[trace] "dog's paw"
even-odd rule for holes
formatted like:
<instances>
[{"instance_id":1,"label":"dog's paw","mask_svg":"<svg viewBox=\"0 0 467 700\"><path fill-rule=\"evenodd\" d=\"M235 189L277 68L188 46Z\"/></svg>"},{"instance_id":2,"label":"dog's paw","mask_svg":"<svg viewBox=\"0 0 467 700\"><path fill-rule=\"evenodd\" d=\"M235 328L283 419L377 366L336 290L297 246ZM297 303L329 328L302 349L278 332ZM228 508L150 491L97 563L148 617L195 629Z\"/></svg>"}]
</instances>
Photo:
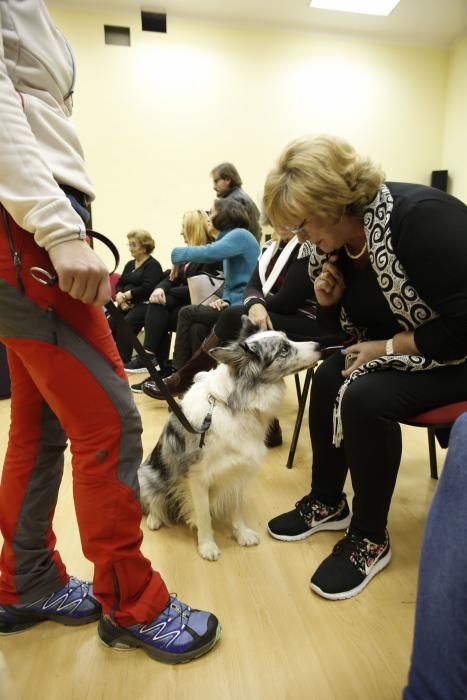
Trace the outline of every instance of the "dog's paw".
<instances>
[{"instance_id":1,"label":"dog's paw","mask_svg":"<svg viewBox=\"0 0 467 700\"><path fill-rule=\"evenodd\" d=\"M149 513L147 517L146 523L148 528L151 530L158 530L162 526L162 522L158 517L151 513Z\"/></svg>"},{"instance_id":2,"label":"dog's paw","mask_svg":"<svg viewBox=\"0 0 467 700\"><path fill-rule=\"evenodd\" d=\"M216 561L219 557L221 553L218 547L214 541L210 542L206 542L198 545L198 551L201 557L208 560L212 561Z\"/></svg>"},{"instance_id":3,"label":"dog's paw","mask_svg":"<svg viewBox=\"0 0 467 700\"><path fill-rule=\"evenodd\" d=\"M249 528L245 528L235 531L234 534L235 538L239 545L244 546L251 546L258 545L260 541L260 537L257 532Z\"/></svg>"}]
</instances>

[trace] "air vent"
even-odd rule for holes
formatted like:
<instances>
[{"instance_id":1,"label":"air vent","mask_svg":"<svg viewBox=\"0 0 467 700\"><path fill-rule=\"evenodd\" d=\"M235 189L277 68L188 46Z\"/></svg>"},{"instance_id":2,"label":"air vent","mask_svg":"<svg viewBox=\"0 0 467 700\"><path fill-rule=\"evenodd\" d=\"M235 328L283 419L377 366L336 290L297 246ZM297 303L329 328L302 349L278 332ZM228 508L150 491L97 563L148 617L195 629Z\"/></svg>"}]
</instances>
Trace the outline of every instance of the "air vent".
<instances>
[{"instance_id":1,"label":"air vent","mask_svg":"<svg viewBox=\"0 0 467 700\"><path fill-rule=\"evenodd\" d=\"M130 29L126 27L112 26L108 25L104 25L105 41L106 44L111 45L130 46Z\"/></svg>"},{"instance_id":2,"label":"air vent","mask_svg":"<svg viewBox=\"0 0 467 700\"><path fill-rule=\"evenodd\" d=\"M162 33L167 33L167 15L164 13L158 13L141 11L142 26L142 30L146 31Z\"/></svg>"}]
</instances>

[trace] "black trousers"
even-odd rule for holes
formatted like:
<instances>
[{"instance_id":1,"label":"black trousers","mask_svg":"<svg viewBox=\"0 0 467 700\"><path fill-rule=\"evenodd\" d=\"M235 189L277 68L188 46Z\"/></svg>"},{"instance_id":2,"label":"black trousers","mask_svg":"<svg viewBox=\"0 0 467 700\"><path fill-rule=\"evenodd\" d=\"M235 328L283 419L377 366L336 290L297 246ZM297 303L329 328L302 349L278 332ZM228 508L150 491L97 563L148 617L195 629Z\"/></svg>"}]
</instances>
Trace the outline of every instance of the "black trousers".
<instances>
[{"instance_id":1,"label":"black trousers","mask_svg":"<svg viewBox=\"0 0 467 700\"><path fill-rule=\"evenodd\" d=\"M333 422L332 417L334 401L344 378L340 375L344 365L344 356L338 351L319 366L314 376L310 398L309 424L313 455L312 468L312 493L326 505L337 505L349 469L354 491L352 529L375 542L383 542L389 510L401 459L402 448L401 431L398 421L448 403L467 400L467 363L428 371L407 372L387 369L368 374L357 379L348 387L344 395L341 412L344 438L339 449L332 445Z\"/></svg>"},{"instance_id":2,"label":"black trousers","mask_svg":"<svg viewBox=\"0 0 467 700\"><path fill-rule=\"evenodd\" d=\"M165 366L168 360L169 349L169 333L176 330L179 312L182 306L169 304L165 305L149 303L147 306L144 324L145 331L144 344L144 348L155 355L161 367Z\"/></svg>"},{"instance_id":3,"label":"black trousers","mask_svg":"<svg viewBox=\"0 0 467 700\"><path fill-rule=\"evenodd\" d=\"M123 362L126 363L131 359L133 351L133 346L122 333L119 327L113 319L109 318L109 324L119 352ZM126 321L129 323L133 331L137 335L144 326L147 304L139 303L124 313Z\"/></svg>"}]
</instances>

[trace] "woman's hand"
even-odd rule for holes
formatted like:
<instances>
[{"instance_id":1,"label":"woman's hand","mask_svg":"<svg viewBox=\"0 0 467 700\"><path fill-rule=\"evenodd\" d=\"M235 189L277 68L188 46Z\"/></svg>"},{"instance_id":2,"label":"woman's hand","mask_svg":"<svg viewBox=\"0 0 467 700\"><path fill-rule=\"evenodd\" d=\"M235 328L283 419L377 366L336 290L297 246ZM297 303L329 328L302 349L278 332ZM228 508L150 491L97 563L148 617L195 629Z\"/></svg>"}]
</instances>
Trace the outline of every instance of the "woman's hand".
<instances>
[{"instance_id":1,"label":"woman's hand","mask_svg":"<svg viewBox=\"0 0 467 700\"><path fill-rule=\"evenodd\" d=\"M166 298L164 290L161 288L157 288L155 289L154 289L149 298L149 303L155 304L166 305Z\"/></svg>"},{"instance_id":2,"label":"woman's hand","mask_svg":"<svg viewBox=\"0 0 467 700\"><path fill-rule=\"evenodd\" d=\"M314 283L314 289L316 298L320 306L326 307L335 305L342 297L345 287L344 279L342 274L336 265L337 259L337 255L332 255L323 265L321 272Z\"/></svg>"},{"instance_id":3,"label":"woman's hand","mask_svg":"<svg viewBox=\"0 0 467 700\"><path fill-rule=\"evenodd\" d=\"M227 302L222 299L218 299L211 302L210 301L209 307L210 307L216 310L221 311L228 306L229 306L228 302Z\"/></svg>"},{"instance_id":4,"label":"woman's hand","mask_svg":"<svg viewBox=\"0 0 467 700\"><path fill-rule=\"evenodd\" d=\"M172 281L176 280L178 278L180 271L180 265L173 265L169 276L169 280Z\"/></svg>"},{"instance_id":5,"label":"woman's hand","mask_svg":"<svg viewBox=\"0 0 467 700\"><path fill-rule=\"evenodd\" d=\"M369 341L358 343L348 346L345 350L345 356L351 356L350 363L346 369L342 371L342 376L346 378L349 377L352 372L367 362L385 355L386 351L386 340L379 340L377 341Z\"/></svg>"},{"instance_id":6,"label":"woman's hand","mask_svg":"<svg viewBox=\"0 0 467 700\"><path fill-rule=\"evenodd\" d=\"M117 292L116 296L115 297L115 301L118 306L120 306L127 301L123 292Z\"/></svg>"},{"instance_id":7,"label":"woman's hand","mask_svg":"<svg viewBox=\"0 0 467 700\"><path fill-rule=\"evenodd\" d=\"M258 303L251 306L248 312L248 316L250 320L258 326L260 330L264 331L269 330L273 330L273 326L270 318L268 314L266 309L263 304Z\"/></svg>"}]
</instances>

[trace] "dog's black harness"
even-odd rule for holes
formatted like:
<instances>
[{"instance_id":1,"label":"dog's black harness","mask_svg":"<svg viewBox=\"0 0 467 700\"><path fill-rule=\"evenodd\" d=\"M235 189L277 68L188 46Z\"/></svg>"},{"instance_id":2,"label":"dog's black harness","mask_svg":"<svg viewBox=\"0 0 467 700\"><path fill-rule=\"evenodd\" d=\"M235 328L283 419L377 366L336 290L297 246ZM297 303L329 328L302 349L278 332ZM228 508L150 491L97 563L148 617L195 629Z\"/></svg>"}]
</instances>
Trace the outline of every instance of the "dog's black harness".
<instances>
[{"instance_id":1,"label":"dog's black harness","mask_svg":"<svg viewBox=\"0 0 467 700\"><path fill-rule=\"evenodd\" d=\"M200 434L200 447L204 446L206 431L211 427L213 409L216 401L211 395L209 399L210 408L199 430L194 428L184 414L179 404L167 388L160 373L156 369L152 360L152 356L148 354L128 323L120 309L111 300L104 305L106 311L115 321L124 338L133 346L148 372L167 402L169 407L186 430L194 434ZM15 268L17 280L20 290L24 295L24 287L22 276L20 255L15 248L6 210L0 204L2 211L2 216L11 254ZM33 267L28 271L36 281L44 285L53 286L58 282L58 275L38 267ZM117 248L114 243L101 233L89 229L85 232L89 238L101 241L109 248L114 257L115 263L114 268L109 274L116 270L120 261L120 256Z\"/></svg>"}]
</instances>

